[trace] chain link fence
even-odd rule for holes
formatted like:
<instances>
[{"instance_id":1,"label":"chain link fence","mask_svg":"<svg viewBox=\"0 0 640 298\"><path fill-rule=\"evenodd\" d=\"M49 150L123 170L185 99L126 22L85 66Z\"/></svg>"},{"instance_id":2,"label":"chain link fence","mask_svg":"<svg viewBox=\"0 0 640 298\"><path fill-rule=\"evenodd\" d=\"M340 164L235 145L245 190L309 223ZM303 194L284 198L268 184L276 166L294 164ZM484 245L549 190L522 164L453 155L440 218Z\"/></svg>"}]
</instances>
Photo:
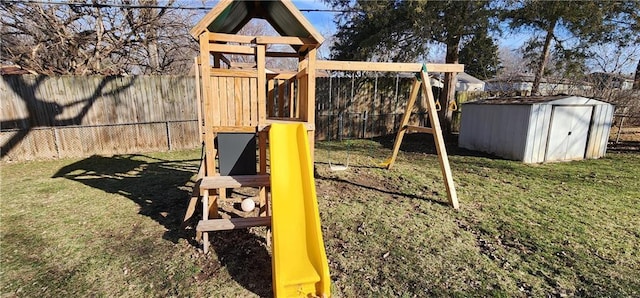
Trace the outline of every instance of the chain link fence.
<instances>
[{"instance_id":1,"label":"chain link fence","mask_svg":"<svg viewBox=\"0 0 640 298\"><path fill-rule=\"evenodd\" d=\"M0 131L0 143L2 143L3 161L14 161L79 157L88 156L96 154L107 155L137 152L162 151L197 148L200 144L198 134L197 120L178 120L172 121L99 125L69 126L53 127L41 127L29 129L13 129Z\"/></svg>"}]
</instances>

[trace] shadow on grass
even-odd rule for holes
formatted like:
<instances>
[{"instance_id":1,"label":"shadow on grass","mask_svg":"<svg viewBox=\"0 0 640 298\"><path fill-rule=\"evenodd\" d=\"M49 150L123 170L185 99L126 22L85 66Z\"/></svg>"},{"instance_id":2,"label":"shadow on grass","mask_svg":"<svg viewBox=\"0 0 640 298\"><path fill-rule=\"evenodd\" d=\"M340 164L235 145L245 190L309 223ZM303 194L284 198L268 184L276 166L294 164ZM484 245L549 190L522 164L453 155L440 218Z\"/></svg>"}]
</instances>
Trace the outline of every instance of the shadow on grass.
<instances>
[{"instance_id":1,"label":"shadow on grass","mask_svg":"<svg viewBox=\"0 0 640 298\"><path fill-rule=\"evenodd\" d=\"M52 178L63 177L106 192L123 196L139 205L139 214L149 217L163 226L166 230L163 239L176 243L181 239L185 239L195 248L200 246L195 240L195 230L183 230L181 226L193 186L192 178L198 171L199 160L165 160L143 155L121 155L106 157L95 155L61 168ZM209 233L212 246L216 253L220 264L203 263L203 268L196 278L200 281L205 280L214 280L219 267L225 266L232 278L245 288L261 296L271 296L271 259L265 245L265 239L249 232L247 229ZM94 198L98 200L105 198Z\"/></svg>"},{"instance_id":2,"label":"shadow on grass","mask_svg":"<svg viewBox=\"0 0 640 298\"><path fill-rule=\"evenodd\" d=\"M221 266L225 266L232 278L246 289L261 297L272 297L272 284L271 257L268 251L265 239L245 229L236 230L211 232L209 234L211 245L217 256ZM215 275L211 274L204 279L215 281ZM209 274L205 270L204 274Z\"/></svg>"},{"instance_id":3,"label":"shadow on grass","mask_svg":"<svg viewBox=\"0 0 640 298\"><path fill-rule=\"evenodd\" d=\"M625 153L636 153L640 152L640 141L621 141L617 142L610 142L608 145L608 149L606 149L610 152Z\"/></svg>"},{"instance_id":4,"label":"shadow on grass","mask_svg":"<svg viewBox=\"0 0 640 298\"><path fill-rule=\"evenodd\" d=\"M149 217L164 226L167 230L163 238L176 243L181 238L188 238L185 232L180 229L180 224L187 206L188 199L191 189L189 185L192 177L197 171L198 163L194 160L171 161L158 159L143 155L118 155L111 157L105 157L95 155L61 168L53 177L63 177L112 194L117 194L126 197L140 206L139 214Z\"/></svg>"},{"instance_id":5,"label":"shadow on grass","mask_svg":"<svg viewBox=\"0 0 640 298\"><path fill-rule=\"evenodd\" d=\"M393 191L382 188L371 186L366 184L359 181L358 182L334 177L324 177L319 175L315 178L318 180L332 181L337 183L346 184L373 191L386 194L393 196L397 196L427 201L436 204L447 207L448 203L432 198L428 197L420 196L414 194L404 193Z\"/></svg>"},{"instance_id":6,"label":"shadow on grass","mask_svg":"<svg viewBox=\"0 0 640 298\"><path fill-rule=\"evenodd\" d=\"M432 134L420 133L412 133L408 134L405 134L402 143L399 151L431 154L437 154L434 140ZM473 151L458 147L458 135L453 135L444 140L448 156L457 156L484 157L494 159L502 159L502 158L486 153L477 151ZM371 140L382 145L382 147L392 150L394 145L395 135L386 135L384 136L376 137Z\"/></svg>"}]
</instances>

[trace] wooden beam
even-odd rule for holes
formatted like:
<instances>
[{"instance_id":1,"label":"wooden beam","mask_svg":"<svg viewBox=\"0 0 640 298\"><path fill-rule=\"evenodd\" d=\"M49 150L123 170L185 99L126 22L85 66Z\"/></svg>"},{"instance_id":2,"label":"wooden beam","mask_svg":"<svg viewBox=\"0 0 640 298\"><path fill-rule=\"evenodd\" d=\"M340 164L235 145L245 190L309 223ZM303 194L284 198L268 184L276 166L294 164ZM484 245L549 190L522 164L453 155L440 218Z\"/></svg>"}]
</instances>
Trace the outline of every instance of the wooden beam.
<instances>
[{"instance_id":1,"label":"wooden beam","mask_svg":"<svg viewBox=\"0 0 640 298\"><path fill-rule=\"evenodd\" d=\"M209 44L209 51L211 52L220 53L239 54L250 55L254 55L255 53L255 48L247 46L236 45L218 44Z\"/></svg>"},{"instance_id":2,"label":"wooden beam","mask_svg":"<svg viewBox=\"0 0 640 298\"><path fill-rule=\"evenodd\" d=\"M316 63L316 69L346 71L369 71L392 72L421 72L423 63L403 63L381 62L367 62L345 61L318 60ZM426 64L427 68L430 72L454 72L458 73L464 71L464 64Z\"/></svg>"},{"instance_id":3,"label":"wooden beam","mask_svg":"<svg viewBox=\"0 0 640 298\"><path fill-rule=\"evenodd\" d=\"M317 45L316 41L312 39L292 36L259 36L254 39L257 44L278 44L299 45Z\"/></svg>"},{"instance_id":4,"label":"wooden beam","mask_svg":"<svg viewBox=\"0 0 640 298\"><path fill-rule=\"evenodd\" d=\"M216 133L222 132L233 133L255 133L256 131L256 127L248 126L217 126L212 128L212 131Z\"/></svg>"},{"instance_id":5,"label":"wooden beam","mask_svg":"<svg viewBox=\"0 0 640 298\"><path fill-rule=\"evenodd\" d=\"M205 232L212 231L239 229L251 227L262 226L271 226L271 217L267 216L263 216L261 217L235 218L225 219L221 219L203 220L199 222L196 228L197 231Z\"/></svg>"},{"instance_id":6,"label":"wooden beam","mask_svg":"<svg viewBox=\"0 0 640 298\"><path fill-rule=\"evenodd\" d=\"M272 74L267 74L268 79L284 80L288 80L296 76L297 74L297 72L293 71L280 71L280 72Z\"/></svg>"},{"instance_id":7,"label":"wooden beam","mask_svg":"<svg viewBox=\"0 0 640 298\"><path fill-rule=\"evenodd\" d=\"M459 209L459 204L449 163L443 136L434 99L430 82L428 75L426 71L421 71L420 74L422 82L422 94L427 97L427 111L433 130L432 134L434 138L437 153L441 170L444 180L449 202L454 209Z\"/></svg>"},{"instance_id":8,"label":"wooden beam","mask_svg":"<svg viewBox=\"0 0 640 298\"><path fill-rule=\"evenodd\" d=\"M253 41L257 38L254 36L237 35L233 34L217 33L210 32L209 34L208 32L208 41L211 42L227 42L244 43L248 44L249 43L253 43Z\"/></svg>"},{"instance_id":9,"label":"wooden beam","mask_svg":"<svg viewBox=\"0 0 640 298\"><path fill-rule=\"evenodd\" d=\"M266 54L267 57L287 58L296 58L300 57L300 54L299 53L291 52L281 52L267 51Z\"/></svg>"},{"instance_id":10,"label":"wooden beam","mask_svg":"<svg viewBox=\"0 0 640 298\"><path fill-rule=\"evenodd\" d=\"M256 78L258 75L257 70L232 69L222 69L212 68L210 71L210 76L225 77L237 77L252 78Z\"/></svg>"},{"instance_id":11,"label":"wooden beam","mask_svg":"<svg viewBox=\"0 0 640 298\"><path fill-rule=\"evenodd\" d=\"M200 182L199 188L202 193L205 190L223 188L257 187L270 185L270 176L265 174L261 175L251 175L229 176L222 176L204 177Z\"/></svg>"},{"instance_id":12,"label":"wooden beam","mask_svg":"<svg viewBox=\"0 0 640 298\"><path fill-rule=\"evenodd\" d=\"M309 131L315 130L315 124L298 120L291 120L271 119L267 119L265 124L264 125L260 125L258 128L259 131L268 131L271 124L278 123L290 124L291 123L301 123L304 125L306 130Z\"/></svg>"}]
</instances>

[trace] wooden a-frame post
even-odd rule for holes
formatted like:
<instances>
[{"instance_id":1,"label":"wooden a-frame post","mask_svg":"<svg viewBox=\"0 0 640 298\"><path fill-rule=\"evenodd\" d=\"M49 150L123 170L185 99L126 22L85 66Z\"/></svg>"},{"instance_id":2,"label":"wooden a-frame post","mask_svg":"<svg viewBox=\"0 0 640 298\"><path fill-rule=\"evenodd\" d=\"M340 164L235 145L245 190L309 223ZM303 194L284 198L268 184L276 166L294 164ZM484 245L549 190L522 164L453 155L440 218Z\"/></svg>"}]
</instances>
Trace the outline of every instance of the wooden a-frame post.
<instances>
[{"instance_id":1,"label":"wooden a-frame post","mask_svg":"<svg viewBox=\"0 0 640 298\"><path fill-rule=\"evenodd\" d=\"M440 167L444 180L449 202L454 209L459 209L459 204L444 142L442 131L437 113L437 109L427 71L426 65L423 65L419 78L414 79L413 85L404 115L399 129L395 139L391 158L386 161L384 165L390 170L394 163L404 136L407 131L412 131L428 133L433 136ZM431 127L412 126L408 125L409 119L417 98L418 92L421 87L422 95L426 97L427 110L431 125Z\"/></svg>"}]
</instances>

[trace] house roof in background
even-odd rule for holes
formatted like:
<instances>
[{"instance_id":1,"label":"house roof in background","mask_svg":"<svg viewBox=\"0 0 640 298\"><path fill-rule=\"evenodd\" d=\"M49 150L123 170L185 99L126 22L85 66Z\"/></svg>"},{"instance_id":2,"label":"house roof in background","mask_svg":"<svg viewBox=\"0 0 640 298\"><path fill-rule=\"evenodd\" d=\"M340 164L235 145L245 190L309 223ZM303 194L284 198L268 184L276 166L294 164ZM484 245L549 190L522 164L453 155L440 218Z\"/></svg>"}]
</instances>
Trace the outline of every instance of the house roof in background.
<instances>
[{"instance_id":1,"label":"house roof in background","mask_svg":"<svg viewBox=\"0 0 640 298\"><path fill-rule=\"evenodd\" d=\"M527 105L543 103L566 99L581 99L584 101L593 101L602 102L604 101L579 96L569 95L557 95L553 96L534 96L522 97L518 96L510 97L502 97L479 99L481 100L467 102L463 104L475 104L498 105Z\"/></svg>"},{"instance_id":2,"label":"house roof in background","mask_svg":"<svg viewBox=\"0 0 640 298\"><path fill-rule=\"evenodd\" d=\"M634 79L632 75L628 75L612 73L600 72L594 72L588 75L588 76L592 78L599 79L617 79L629 82L633 82Z\"/></svg>"},{"instance_id":3,"label":"house roof in background","mask_svg":"<svg viewBox=\"0 0 640 298\"><path fill-rule=\"evenodd\" d=\"M199 35L206 31L220 33L235 34L253 18L265 19L281 36L293 36L297 37L310 38L316 41L318 46L324 41L324 37L319 33L294 5L290 0L264 1L253 0L249 1L242 1L222 0L214 7L190 30L190 34L197 39Z\"/></svg>"},{"instance_id":4,"label":"house roof in background","mask_svg":"<svg viewBox=\"0 0 640 298\"><path fill-rule=\"evenodd\" d=\"M473 84L480 84L484 83L484 81L479 79L467 73L462 72L464 73L458 73L456 76L457 80L461 82Z\"/></svg>"}]
</instances>

